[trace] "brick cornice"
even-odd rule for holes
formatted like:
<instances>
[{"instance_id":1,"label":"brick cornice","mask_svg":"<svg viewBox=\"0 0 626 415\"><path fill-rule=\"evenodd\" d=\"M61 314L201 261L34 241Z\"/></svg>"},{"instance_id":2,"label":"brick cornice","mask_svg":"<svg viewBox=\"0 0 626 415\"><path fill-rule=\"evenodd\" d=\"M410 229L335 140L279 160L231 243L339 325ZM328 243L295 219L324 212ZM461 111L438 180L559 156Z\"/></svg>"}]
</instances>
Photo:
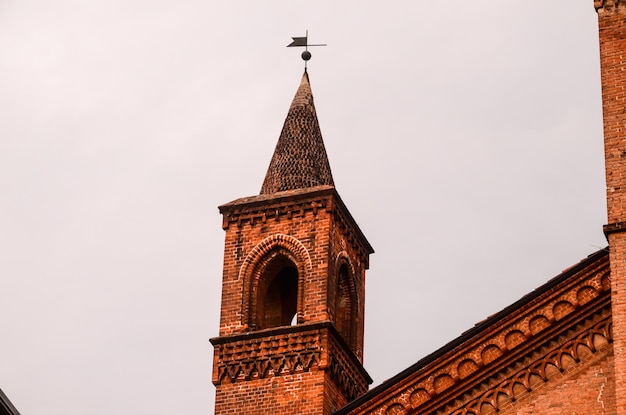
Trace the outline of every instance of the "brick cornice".
<instances>
[{"instance_id":1,"label":"brick cornice","mask_svg":"<svg viewBox=\"0 0 626 415\"><path fill-rule=\"evenodd\" d=\"M487 404L497 411L528 394L540 384L549 380L551 369L561 373L587 360L600 349L612 342L610 305L608 295L592 300L594 304L587 309L582 319L578 315L550 328L527 344L503 356L500 361L484 373L476 373L477 377L468 377L464 385L457 388L451 388L449 393L442 393L426 405L439 413L458 415L474 413L481 408L483 404ZM585 347L584 352L579 346ZM572 327L569 330L563 327Z\"/></svg>"},{"instance_id":2,"label":"brick cornice","mask_svg":"<svg viewBox=\"0 0 626 415\"><path fill-rule=\"evenodd\" d=\"M594 0L594 6L597 12L614 11L621 8L619 7L625 5L623 0Z\"/></svg>"},{"instance_id":3,"label":"brick cornice","mask_svg":"<svg viewBox=\"0 0 626 415\"><path fill-rule=\"evenodd\" d=\"M358 359L338 333L330 321L315 323L281 327L241 334L223 336L210 339L214 347L213 384L246 382L264 378L318 370L328 371L331 378L349 401L364 393L372 380Z\"/></svg>"},{"instance_id":4,"label":"brick cornice","mask_svg":"<svg viewBox=\"0 0 626 415\"><path fill-rule=\"evenodd\" d=\"M254 196L238 199L220 206L219 209L223 216L223 229L227 229L231 226L240 227L245 224L265 223L272 220L277 221L305 215L308 211L316 214L320 209L333 213L338 223L346 232L348 240L361 255L368 269L369 265L368 257L374 250L340 197L334 186L318 186L315 187Z\"/></svg>"},{"instance_id":5,"label":"brick cornice","mask_svg":"<svg viewBox=\"0 0 626 415\"><path fill-rule=\"evenodd\" d=\"M434 413L446 402L452 402L477 384L485 385L482 393L486 393L498 384L492 384L495 374L508 373L519 365L521 357L530 355L543 345L551 342L568 332L567 341L581 334L580 327L596 324L598 319L606 317L610 295L609 265L607 252L600 251L581 263L560 275L502 312L482 323L459 338L373 390L336 413L341 414L378 414L395 413L394 408L408 413L419 408L419 413ZM544 354L532 359L537 362L551 351L546 350ZM463 403L469 400L465 396Z\"/></svg>"},{"instance_id":6,"label":"brick cornice","mask_svg":"<svg viewBox=\"0 0 626 415\"><path fill-rule=\"evenodd\" d=\"M550 342L546 346L537 348L529 357L530 363L518 370L508 370L502 374L505 379L492 377L491 382L485 381L486 387L471 400L463 399L457 399L461 404L451 412L447 412L452 408L443 409L447 413L454 415L480 414L485 404L495 411L499 411L526 396L543 383L549 382L555 373L564 373L582 364L595 358L597 352L608 352L612 341L610 311L609 306L594 316L590 317L580 330L572 330L568 336L561 336ZM568 339L562 343L557 340Z\"/></svg>"},{"instance_id":7,"label":"brick cornice","mask_svg":"<svg viewBox=\"0 0 626 415\"><path fill-rule=\"evenodd\" d=\"M603 231L607 239L610 234L625 232L626 230L626 222L621 221L623 222L617 222L609 224L603 226Z\"/></svg>"}]
</instances>

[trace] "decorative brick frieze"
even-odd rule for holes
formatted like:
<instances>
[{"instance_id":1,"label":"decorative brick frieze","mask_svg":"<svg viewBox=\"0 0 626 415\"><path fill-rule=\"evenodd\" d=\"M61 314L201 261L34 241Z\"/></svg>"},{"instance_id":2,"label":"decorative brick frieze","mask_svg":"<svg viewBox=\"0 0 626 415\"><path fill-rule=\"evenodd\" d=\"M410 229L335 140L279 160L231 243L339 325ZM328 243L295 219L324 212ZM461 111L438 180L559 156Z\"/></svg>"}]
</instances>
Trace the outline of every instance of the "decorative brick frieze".
<instances>
[{"instance_id":1,"label":"decorative brick frieze","mask_svg":"<svg viewBox=\"0 0 626 415\"><path fill-rule=\"evenodd\" d=\"M423 382L407 387L399 394L374 408L349 413L385 415L393 414L476 415L500 411L504 408L529 395L532 391L548 382L557 374L565 374L592 359L596 358L597 353L608 354L612 339L611 330L610 306L605 300L603 308L566 336L559 336L529 351L527 355L519 357L505 366L502 370L490 373L489 377L485 378L470 379L466 389L452 387L462 382L449 376L438 376L430 382ZM441 386L437 387L437 382L446 382Z\"/></svg>"},{"instance_id":2,"label":"decorative brick frieze","mask_svg":"<svg viewBox=\"0 0 626 415\"><path fill-rule=\"evenodd\" d=\"M286 191L270 195L260 195L238 199L219 207L220 211L223 215L223 229L227 230L231 226L242 227L246 224L265 223L269 221L274 221L278 222L295 218L303 218L308 212L316 216L319 210L324 210L335 217L335 222L346 235L346 240L359 255L359 260L364 262L365 269L369 268L369 254L374 252L356 222L347 209L333 186L318 186L311 188Z\"/></svg>"},{"instance_id":3,"label":"decorative brick frieze","mask_svg":"<svg viewBox=\"0 0 626 415\"><path fill-rule=\"evenodd\" d=\"M210 340L215 347L212 382L216 385L249 381L276 376L291 375L303 372L322 370L328 371L332 380L348 401L366 392L371 379L355 356L350 350L329 322L318 323L263 330L248 334L219 337Z\"/></svg>"},{"instance_id":4,"label":"decorative brick frieze","mask_svg":"<svg viewBox=\"0 0 626 415\"><path fill-rule=\"evenodd\" d=\"M552 358L552 352L570 356L575 360L576 350L567 347L566 343L579 345L582 338L588 339L589 333L610 339L607 330L610 312L610 285L608 256L606 252L601 251L564 273L502 312L471 329L454 342L415 365L414 369L409 368L403 377L390 380L387 389L385 384L367 394L361 403L357 400L338 414L369 414L414 413L451 413L461 408L448 405L482 399L483 404L490 391L502 386L502 382L527 367L536 369L535 363ZM546 349L546 344L553 344L553 349ZM586 344L593 351L592 345Z\"/></svg>"},{"instance_id":5,"label":"decorative brick frieze","mask_svg":"<svg viewBox=\"0 0 626 415\"><path fill-rule=\"evenodd\" d=\"M244 381L264 378L270 376L279 376L285 373L292 374L299 371L307 371L315 369L319 366L321 354L321 333L318 327L306 330L295 330L289 328L272 329L257 332L249 336L232 336L217 338L211 340L215 347L215 352L213 374L213 383L217 385L226 382L234 383L238 381Z\"/></svg>"},{"instance_id":6,"label":"decorative brick frieze","mask_svg":"<svg viewBox=\"0 0 626 415\"><path fill-rule=\"evenodd\" d=\"M242 208L238 209L234 209L223 216L223 228L227 230L229 226L235 225L240 227L247 222L253 225L256 223L265 223L269 220L274 220L279 221L282 219L290 219L296 217L304 217L305 213L311 211L315 216L318 210L327 208L326 203L329 201L322 199L310 200L302 201L298 203L294 201L282 203L278 203L270 206L259 207L255 206L249 209Z\"/></svg>"},{"instance_id":7,"label":"decorative brick frieze","mask_svg":"<svg viewBox=\"0 0 626 415\"><path fill-rule=\"evenodd\" d=\"M331 378L342 392L349 402L366 392L369 385L372 381L369 376L363 369L357 357L349 353L350 349L337 333L329 337L329 370Z\"/></svg>"},{"instance_id":8,"label":"decorative brick frieze","mask_svg":"<svg viewBox=\"0 0 626 415\"><path fill-rule=\"evenodd\" d=\"M624 1L620 0L594 0L594 6L596 10L596 11L601 12L609 11L614 11L621 6L623 6Z\"/></svg>"},{"instance_id":9,"label":"decorative brick frieze","mask_svg":"<svg viewBox=\"0 0 626 415\"><path fill-rule=\"evenodd\" d=\"M479 415L487 410L484 405L488 406L494 411L499 411L504 407L511 404L532 392L534 388L550 380L557 373L563 373L578 366L593 357L599 351L606 352L612 339L610 311L608 306L598 315L599 319L589 320L596 323L590 328L586 328L569 340L562 343L558 341L567 337L561 336L550 342L545 346L534 351L528 357L518 360L522 366L524 362L531 362L516 371L518 365L511 365L505 373L494 376L485 391L478 396L470 400L466 396L455 401L464 403L456 410L450 404L436 412L441 415L447 414L458 415L472 414ZM507 377L502 382L501 377Z\"/></svg>"}]
</instances>

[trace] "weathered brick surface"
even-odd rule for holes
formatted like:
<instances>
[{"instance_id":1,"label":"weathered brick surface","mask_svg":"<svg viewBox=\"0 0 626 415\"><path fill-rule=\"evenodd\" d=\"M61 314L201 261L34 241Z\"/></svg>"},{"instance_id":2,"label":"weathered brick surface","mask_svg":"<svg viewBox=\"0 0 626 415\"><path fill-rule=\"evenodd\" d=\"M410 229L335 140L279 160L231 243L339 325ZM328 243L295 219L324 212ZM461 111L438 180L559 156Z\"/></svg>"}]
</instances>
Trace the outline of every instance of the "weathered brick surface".
<instances>
[{"instance_id":1,"label":"weathered brick surface","mask_svg":"<svg viewBox=\"0 0 626 415\"><path fill-rule=\"evenodd\" d=\"M613 0L597 0L594 2L598 15L603 109L608 222L605 228L610 248L612 291L613 328L615 340L615 356L616 406L618 415L626 415L626 225L626 71L626 5L623 1Z\"/></svg>"},{"instance_id":2,"label":"weathered brick surface","mask_svg":"<svg viewBox=\"0 0 626 415\"><path fill-rule=\"evenodd\" d=\"M214 414L296 414L311 415L328 414L330 411L323 411L324 391L323 387L325 380L324 371L314 371L306 373L287 374L270 378L238 383L219 385Z\"/></svg>"},{"instance_id":3,"label":"weathered brick surface","mask_svg":"<svg viewBox=\"0 0 626 415\"><path fill-rule=\"evenodd\" d=\"M347 262L354 292L355 324L354 340L346 339L357 356L362 357L365 272L367 268L371 248L349 214L332 186L320 186L312 189L278 193L272 198L261 196L242 199L221 207L226 233L224 258L220 336L247 332L256 329L254 320L255 280L259 271L257 266L264 256L271 254L272 250L281 249L292 258L298 269L301 280L298 304L298 324L325 321L334 321L337 274L341 265Z\"/></svg>"},{"instance_id":4,"label":"weathered brick surface","mask_svg":"<svg viewBox=\"0 0 626 415\"><path fill-rule=\"evenodd\" d=\"M215 344L213 381L216 386L216 414L342 414L403 415L427 413L433 415L503 414L508 415L606 414L626 415L626 0L594 0L599 22L606 171L608 222L604 229L610 244L610 261L601 250L510 307L495 315L376 389L352 401L366 390L369 378L362 367L365 271L372 250L334 189L306 73L293 102L260 195L235 201L221 207L226 230L220 337L211 340ZM261 280L277 255L292 264L298 277L296 326L273 327L275 320L285 324L285 317L272 301L260 304L262 294L270 289Z\"/></svg>"},{"instance_id":5,"label":"weathered brick surface","mask_svg":"<svg viewBox=\"0 0 626 415\"><path fill-rule=\"evenodd\" d=\"M211 340L215 346L213 370L213 381L216 386L216 414L228 413L267 414L329 414L364 392L371 381L362 366L364 293L365 273L372 250L332 186L320 186L240 199L219 207L224 216L223 227L226 232L223 275L222 302L219 337ZM261 314L265 312L261 303L265 287L262 283L264 272L278 256L296 268L298 278L297 325L267 328Z\"/></svg>"},{"instance_id":6,"label":"weathered brick surface","mask_svg":"<svg viewBox=\"0 0 626 415\"><path fill-rule=\"evenodd\" d=\"M522 401L531 402L538 391L555 387L554 400L561 399L556 392L563 376L572 376L595 362L604 360L612 350L609 264L607 252L601 250L548 282L516 303L473 328L454 341L338 411L342 415L393 415L422 414L451 415L486 414L506 410L518 402L518 410Z\"/></svg>"},{"instance_id":7,"label":"weathered brick surface","mask_svg":"<svg viewBox=\"0 0 626 415\"><path fill-rule=\"evenodd\" d=\"M221 206L225 236L221 313L219 337L210 340L214 344L213 382L216 386L216 414L240 413L253 414L329 414L365 392L371 380L362 365L364 328L365 273L372 249L336 192L316 113L308 75L305 71L289 111L259 195L240 199Z\"/></svg>"},{"instance_id":8,"label":"weathered brick surface","mask_svg":"<svg viewBox=\"0 0 626 415\"><path fill-rule=\"evenodd\" d=\"M577 367L570 372L551 371L549 381L539 385L525 397L519 399L508 408L503 408L499 413L503 415L544 415L583 414L606 415L615 414L615 386L614 379L612 347L608 346L605 353L598 353L597 357L586 364Z\"/></svg>"},{"instance_id":9,"label":"weathered brick surface","mask_svg":"<svg viewBox=\"0 0 626 415\"><path fill-rule=\"evenodd\" d=\"M329 415L337 409L346 404L346 400L338 390L334 382L326 372L320 371L314 371L305 373L291 374L259 380L232 384L222 385L216 399L215 414L239 414L288 415Z\"/></svg>"}]
</instances>

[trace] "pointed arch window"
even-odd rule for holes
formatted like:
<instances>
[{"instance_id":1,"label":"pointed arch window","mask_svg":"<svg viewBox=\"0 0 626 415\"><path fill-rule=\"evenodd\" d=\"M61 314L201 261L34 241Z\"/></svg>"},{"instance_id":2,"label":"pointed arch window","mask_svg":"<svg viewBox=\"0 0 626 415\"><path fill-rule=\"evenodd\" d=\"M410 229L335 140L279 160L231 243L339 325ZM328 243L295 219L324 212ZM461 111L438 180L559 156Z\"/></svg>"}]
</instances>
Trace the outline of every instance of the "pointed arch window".
<instances>
[{"instance_id":1,"label":"pointed arch window","mask_svg":"<svg viewBox=\"0 0 626 415\"><path fill-rule=\"evenodd\" d=\"M349 264L344 262L340 266L338 270L336 291L335 298L335 325L339 333L350 346L354 347L355 336L356 302L355 294Z\"/></svg>"},{"instance_id":2,"label":"pointed arch window","mask_svg":"<svg viewBox=\"0 0 626 415\"><path fill-rule=\"evenodd\" d=\"M257 317L256 325L257 329L263 329L281 326L287 326L296 321L298 297L298 271L296 266L287 256L278 254L270 260L262 271L259 280L256 318Z\"/></svg>"}]
</instances>

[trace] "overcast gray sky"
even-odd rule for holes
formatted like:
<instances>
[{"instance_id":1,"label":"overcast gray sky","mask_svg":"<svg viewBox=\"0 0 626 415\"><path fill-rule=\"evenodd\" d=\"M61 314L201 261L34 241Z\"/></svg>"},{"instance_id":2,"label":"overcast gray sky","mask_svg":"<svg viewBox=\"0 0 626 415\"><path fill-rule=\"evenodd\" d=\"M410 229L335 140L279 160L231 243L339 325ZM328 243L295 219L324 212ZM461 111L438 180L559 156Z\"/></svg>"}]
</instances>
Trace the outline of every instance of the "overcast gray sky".
<instances>
[{"instance_id":1,"label":"overcast gray sky","mask_svg":"<svg viewBox=\"0 0 626 415\"><path fill-rule=\"evenodd\" d=\"M304 67L297 50L284 47L308 28L311 42L329 44L314 50L308 69L321 126L338 191L375 249L367 279L365 365L377 384L418 360L606 244L601 230L605 217L601 106L596 15L592 0L303 1L97 0L0 0L0 385L23 415L208 414L213 412L214 388L210 381L212 348L208 341L218 330L223 234L217 206L236 198L257 194Z\"/></svg>"}]
</instances>

